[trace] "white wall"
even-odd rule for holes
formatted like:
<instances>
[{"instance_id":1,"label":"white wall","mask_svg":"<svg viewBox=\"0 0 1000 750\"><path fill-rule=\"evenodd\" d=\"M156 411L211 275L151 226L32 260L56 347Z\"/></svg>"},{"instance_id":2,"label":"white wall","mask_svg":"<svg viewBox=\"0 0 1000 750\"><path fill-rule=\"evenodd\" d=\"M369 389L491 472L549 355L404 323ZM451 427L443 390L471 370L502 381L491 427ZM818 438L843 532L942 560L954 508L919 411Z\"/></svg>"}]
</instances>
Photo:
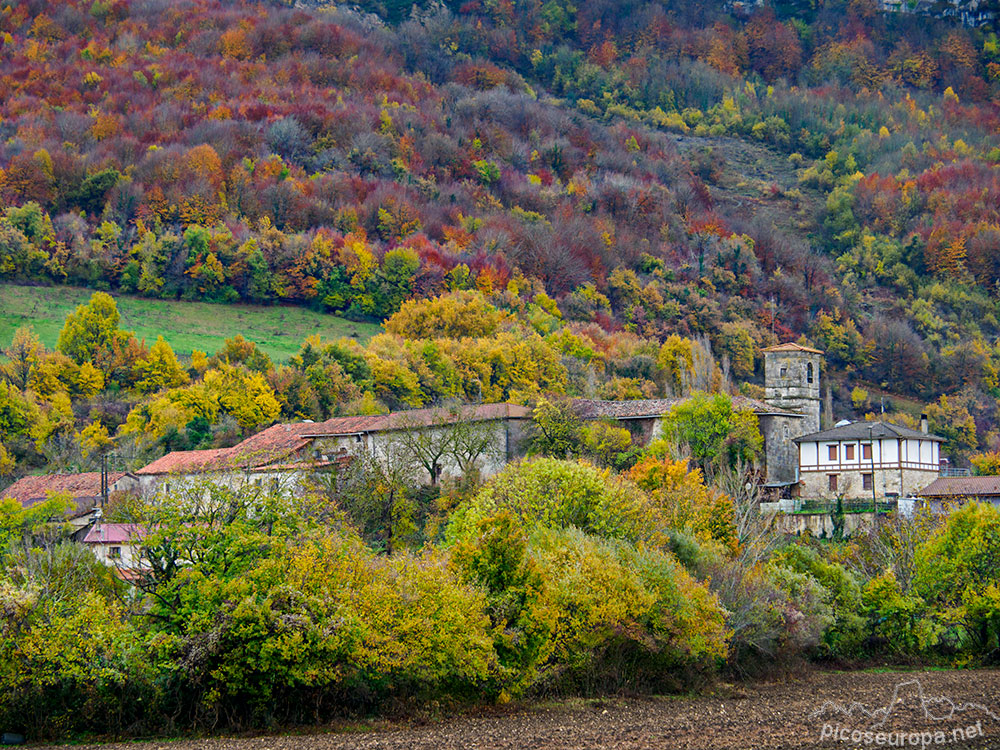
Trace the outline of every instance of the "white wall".
<instances>
[{"instance_id":1,"label":"white wall","mask_svg":"<svg viewBox=\"0 0 1000 750\"><path fill-rule=\"evenodd\" d=\"M141 558L138 544L126 543L115 543L91 542L86 544L98 560L106 565L127 569L134 569L148 566ZM114 549L118 549L119 557L111 556Z\"/></svg>"},{"instance_id":2,"label":"white wall","mask_svg":"<svg viewBox=\"0 0 1000 750\"><path fill-rule=\"evenodd\" d=\"M236 491L248 488L259 488L263 491L272 492L295 492L301 487L308 472L300 470L278 470L262 472L240 470L225 472L211 472L181 473L161 475L140 475L140 492L147 499L158 494L171 495L183 494L206 484L211 484Z\"/></svg>"},{"instance_id":3,"label":"white wall","mask_svg":"<svg viewBox=\"0 0 1000 750\"><path fill-rule=\"evenodd\" d=\"M413 464L416 476L423 482L430 482L429 472L411 455L401 430L390 430L359 435L315 438L309 457L315 458L317 451L321 459L324 455L332 461L342 449L353 456L362 450L369 451L382 462L406 461ZM508 459L508 424L504 419L475 423L470 427L486 438L486 447L475 460L475 466L483 477L493 476L506 466ZM427 445L437 445L446 442L454 428L448 425L411 428L420 435L418 439ZM457 478L462 474L456 459L446 453L439 459L440 479Z\"/></svg>"},{"instance_id":4,"label":"white wall","mask_svg":"<svg viewBox=\"0 0 1000 750\"><path fill-rule=\"evenodd\" d=\"M868 440L854 440L803 442L799 444L800 458L800 471L813 471L862 470L874 463L877 468L901 467L929 470L936 470L938 466L939 452L939 443L930 440L883 438L872 441L872 453L870 458L863 458L863 446L869 444ZM830 459L829 450L831 446L837 447L836 458ZM853 458L847 459L847 446L853 446Z\"/></svg>"}]
</instances>

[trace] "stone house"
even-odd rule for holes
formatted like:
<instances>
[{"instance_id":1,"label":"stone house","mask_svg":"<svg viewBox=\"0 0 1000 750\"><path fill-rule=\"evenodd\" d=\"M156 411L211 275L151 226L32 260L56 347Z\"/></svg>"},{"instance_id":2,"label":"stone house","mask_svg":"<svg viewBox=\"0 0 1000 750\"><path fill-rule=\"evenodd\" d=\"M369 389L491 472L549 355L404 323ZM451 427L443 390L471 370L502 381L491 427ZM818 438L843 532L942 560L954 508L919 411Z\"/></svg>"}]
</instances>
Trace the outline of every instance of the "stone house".
<instances>
[{"instance_id":1,"label":"stone house","mask_svg":"<svg viewBox=\"0 0 1000 750\"><path fill-rule=\"evenodd\" d=\"M280 489L292 489L302 481L305 475L328 467L322 462L314 462L309 456L307 448L312 441L303 435L314 426L310 423L277 424L251 436L230 448L172 452L135 471L140 493L147 496L160 492L171 493L206 481L233 489L256 486L273 491Z\"/></svg>"},{"instance_id":2,"label":"stone house","mask_svg":"<svg viewBox=\"0 0 1000 750\"><path fill-rule=\"evenodd\" d=\"M525 429L531 415L526 407L503 403L401 411L385 415L342 417L319 422L304 422L274 425L230 448L172 452L135 472L142 492L147 495L160 491L170 492L207 481L234 489L257 486L272 491L295 491L317 473L341 468L363 451L387 463L418 452L430 457L440 454L434 462L434 477L424 476L428 483L459 475L474 467L484 476L493 476L511 460L524 454Z\"/></svg>"},{"instance_id":3,"label":"stone house","mask_svg":"<svg viewBox=\"0 0 1000 750\"><path fill-rule=\"evenodd\" d=\"M425 463L425 480L432 484L444 478L458 478L474 468L483 477L494 476L509 463L525 454L528 426L531 421L531 409L510 402L401 411L385 415L336 418L306 426L302 434L309 440L312 460L324 462L364 451L384 462L406 460Z\"/></svg>"},{"instance_id":4,"label":"stone house","mask_svg":"<svg viewBox=\"0 0 1000 750\"><path fill-rule=\"evenodd\" d=\"M795 438L799 453L800 497L807 498L881 499L904 497L918 493L938 477L940 470L940 445L944 439L928 433L925 418L920 431L883 422L854 422Z\"/></svg>"}]
</instances>

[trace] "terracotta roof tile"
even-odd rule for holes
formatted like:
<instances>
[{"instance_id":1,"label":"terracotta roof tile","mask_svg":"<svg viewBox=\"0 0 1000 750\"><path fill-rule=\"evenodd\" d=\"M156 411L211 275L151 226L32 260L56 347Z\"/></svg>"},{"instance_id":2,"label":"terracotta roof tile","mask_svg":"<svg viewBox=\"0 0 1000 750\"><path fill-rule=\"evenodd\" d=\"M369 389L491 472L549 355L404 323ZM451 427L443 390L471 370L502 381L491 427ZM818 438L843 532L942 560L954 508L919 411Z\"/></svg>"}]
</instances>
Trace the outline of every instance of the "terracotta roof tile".
<instances>
[{"instance_id":1,"label":"terracotta roof tile","mask_svg":"<svg viewBox=\"0 0 1000 750\"><path fill-rule=\"evenodd\" d=\"M493 403L491 404L467 405L452 407L435 407L394 412L387 415L336 418L312 425L312 429L304 434L319 437L376 432L451 423L489 421L508 418L513 419L523 419L530 418L531 410L523 406L507 403Z\"/></svg>"},{"instance_id":2,"label":"terracotta roof tile","mask_svg":"<svg viewBox=\"0 0 1000 750\"><path fill-rule=\"evenodd\" d=\"M286 458L296 453L308 444L309 440L302 435L316 427L311 423L276 424L228 448L191 451L176 451L168 454L140 469L135 473L143 475L156 475L180 473L192 473L241 468L254 468L267 465Z\"/></svg>"},{"instance_id":3,"label":"terracotta roof tile","mask_svg":"<svg viewBox=\"0 0 1000 750\"><path fill-rule=\"evenodd\" d=\"M770 347L762 349L763 352L802 352L822 355L824 352L815 348L807 347L791 342L787 342Z\"/></svg>"},{"instance_id":4,"label":"terracotta roof tile","mask_svg":"<svg viewBox=\"0 0 1000 750\"><path fill-rule=\"evenodd\" d=\"M995 496L1000 496L1000 476L970 476L968 477L939 477L917 494L922 497L933 498L958 497Z\"/></svg>"},{"instance_id":5,"label":"terracotta roof tile","mask_svg":"<svg viewBox=\"0 0 1000 750\"><path fill-rule=\"evenodd\" d=\"M183 451L174 451L137 470L136 473L142 475L151 475L205 471L212 467L217 460L226 455L230 449L211 449L207 450Z\"/></svg>"},{"instance_id":6,"label":"terracotta roof tile","mask_svg":"<svg viewBox=\"0 0 1000 750\"><path fill-rule=\"evenodd\" d=\"M10 497L17 501L25 508L45 501L53 494L67 495L74 500L76 514L87 512L101 495L101 472L87 472L85 473L37 475L23 477L1 493L0 497ZM111 472L109 476L109 484L112 485L125 476L126 472Z\"/></svg>"},{"instance_id":7,"label":"terracotta roof tile","mask_svg":"<svg viewBox=\"0 0 1000 750\"><path fill-rule=\"evenodd\" d=\"M505 403L453 407L442 407L396 412L386 415L340 417L317 423L305 422L274 425L244 440L231 448L194 451L178 451L169 453L135 472L142 475L158 475L240 469L264 470L278 466L302 465L298 455L309 443L312 438L375 432L463 421L485 421L505 418L520 419L529 418L531 413L526 407Z\"/></svg>"},{"instance_id":8,"label":"terracotta roof tile","mask_svg":"<svg viewBox=\"0 0 1000 750\"><path fill-rule=\"evenodd\" d=\"M134 524L118 523L98 523L91 527L83 541L86 544L111 543L109 544L139 542L146 536L146 530L144 526Z\"/></svg>"}]
</instances>

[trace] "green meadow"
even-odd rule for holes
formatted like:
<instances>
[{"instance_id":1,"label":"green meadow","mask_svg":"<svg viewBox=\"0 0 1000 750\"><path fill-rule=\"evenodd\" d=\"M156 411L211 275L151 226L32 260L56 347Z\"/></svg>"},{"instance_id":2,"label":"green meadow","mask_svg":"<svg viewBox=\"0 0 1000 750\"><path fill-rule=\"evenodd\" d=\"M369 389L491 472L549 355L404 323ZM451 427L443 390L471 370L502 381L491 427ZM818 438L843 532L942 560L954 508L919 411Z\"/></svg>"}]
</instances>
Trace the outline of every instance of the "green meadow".
<instances>
[{"instance_id":1,"label":"green meadow","mask_svg":"<svg viewBox=\"0 0 1000 750\"><path fill-rule=\"evenodd\" d=\"M147 299L114 294L122 318L120 326L151 343L161 334L179 356L187 356L195 349L210 353L216 351L226 339L239 334L254 342L276 362L284 361L297 352L303 340L310 335L318 334L325 339L352 337L363 343L380 330L380 325L361 323L296 307L276 306L231 305ZM18 326L31 326L47 348L54 348L66 316L78 306L87 302L94 290L70 287L47 287L0 284L0 346L7 346Z\"/></svg>"}]
</instances>

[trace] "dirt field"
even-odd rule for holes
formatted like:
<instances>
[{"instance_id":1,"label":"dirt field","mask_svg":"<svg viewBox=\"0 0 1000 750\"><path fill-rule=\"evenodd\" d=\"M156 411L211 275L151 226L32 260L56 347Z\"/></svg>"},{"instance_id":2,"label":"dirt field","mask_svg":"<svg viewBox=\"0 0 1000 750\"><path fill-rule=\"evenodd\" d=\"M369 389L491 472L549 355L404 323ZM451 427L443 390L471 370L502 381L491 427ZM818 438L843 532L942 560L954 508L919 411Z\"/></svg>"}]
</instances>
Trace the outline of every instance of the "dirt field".
<instances>
[{"instance_id":1,"label":"dirt field","mask_svg":"<svg viewBox=\"0 0 1000 750\"><path fill-rule=\"evenodd\" d=\"M811 672L791 681L750 686L720 685L712 694L695 698L650 698L571 701L489 711L418 726L385 725L371 730L301 735L180 740L101 746L105 750L129 748L135 750L324 750L565 749L678 750L682 749L749 750L756 748L861 748L886 746L972 748L1000 748L1000 670L983 671L871 672Z\"/></svg>"}]
</instances>

